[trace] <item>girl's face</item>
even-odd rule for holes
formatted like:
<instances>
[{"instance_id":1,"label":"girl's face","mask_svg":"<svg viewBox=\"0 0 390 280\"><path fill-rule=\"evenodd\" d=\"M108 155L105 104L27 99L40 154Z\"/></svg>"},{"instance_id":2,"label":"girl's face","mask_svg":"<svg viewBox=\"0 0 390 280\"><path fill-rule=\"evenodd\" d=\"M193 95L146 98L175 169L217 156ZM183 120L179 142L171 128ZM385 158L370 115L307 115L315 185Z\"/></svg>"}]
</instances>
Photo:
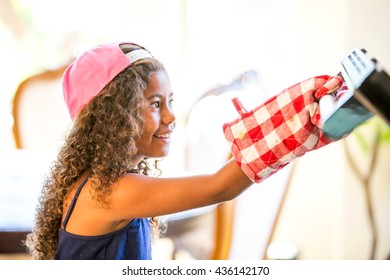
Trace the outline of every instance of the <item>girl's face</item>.
<instances>
[{"instance_id":1,"label":"girl's face","mask_svg":"<svg viewBox=\"0 0 390 280\"><path fill-rule=\"evenodd\" d=\"M137 157L139 160L145 157L150 158L160 158L166 156L169 151L169 147L171 140L171 135L175 127L175 116L172 110L173 100L173 95L168 74L164 71L157 71L159 72L152 73L144 95L146 99L146 106L140 110L145 121L145 125L140 138L137 143L138 151L138 155Z\"/></svg>"}]
</instances>

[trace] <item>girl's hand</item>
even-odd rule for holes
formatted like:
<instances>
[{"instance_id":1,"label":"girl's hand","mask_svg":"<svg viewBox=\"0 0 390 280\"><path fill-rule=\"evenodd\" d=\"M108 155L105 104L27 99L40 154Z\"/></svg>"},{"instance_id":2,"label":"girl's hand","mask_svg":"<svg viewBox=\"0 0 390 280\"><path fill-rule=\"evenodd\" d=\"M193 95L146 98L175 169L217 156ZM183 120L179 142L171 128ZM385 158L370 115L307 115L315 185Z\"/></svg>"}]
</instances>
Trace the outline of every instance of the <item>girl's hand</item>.
<instances>
[{"instance_id":1,"label":"girl's hand","mask_svg":"<svg viewBox=\"0 0 390 280\"><path fill-rule=\"evenodd\" d=\"M232 153L236 161L247 176L254 182L260 182L285 166L296 158L305 154L306 152L320 148L333 141L325 136L320 127L319 99L326 94L334 94L343 84L343 79L338 76L330 76L324 75L311 78L290 87L269 99L262 105L248 112L243 107L237 98L232 100L240 115L238 119L224 125L223 130L231 148Z\"/></svg>"}]
</instances>

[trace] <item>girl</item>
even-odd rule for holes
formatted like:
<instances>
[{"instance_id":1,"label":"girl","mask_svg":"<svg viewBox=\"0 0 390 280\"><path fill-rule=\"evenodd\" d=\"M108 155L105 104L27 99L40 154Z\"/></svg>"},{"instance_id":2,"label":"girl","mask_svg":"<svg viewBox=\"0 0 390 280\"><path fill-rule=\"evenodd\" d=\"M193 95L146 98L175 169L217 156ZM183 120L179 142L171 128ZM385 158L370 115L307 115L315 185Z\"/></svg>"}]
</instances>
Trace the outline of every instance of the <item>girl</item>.
<instances>
[{"instance_id":1,"label":"girl","mask_svg":"<svg viewBox=\"0 0 390 280\"><path fill-rule=\"evenodd\" d=\"M233 159L214 174L201 176L173 178L155 178L148 176L151 170L146 159L165 157L169 151L170 139L175 127L175 116L173 112L173 94L168 76L162 64L141 46L130 43L103 44L86 52L75 60L64 73L63 86L65 102L74 123L44 185L38 207L33 230L26 239L26 244L34 259L151 259L151 225L154 221L153 217L218 203L233 199L245 190L253 183Z\"/></svg>"}]
</instances>

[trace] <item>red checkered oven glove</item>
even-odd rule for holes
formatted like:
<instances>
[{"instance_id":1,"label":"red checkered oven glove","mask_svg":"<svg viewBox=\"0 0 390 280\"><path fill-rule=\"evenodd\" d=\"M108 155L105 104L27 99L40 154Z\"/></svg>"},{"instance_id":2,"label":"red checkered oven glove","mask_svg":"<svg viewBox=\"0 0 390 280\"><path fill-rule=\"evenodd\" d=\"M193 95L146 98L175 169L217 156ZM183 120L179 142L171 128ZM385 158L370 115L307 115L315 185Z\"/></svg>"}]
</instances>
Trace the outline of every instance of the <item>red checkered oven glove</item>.
<instances>
[{"instance_id":1,"label":"red checkered oven glove","mask_svg":"<svg viewBox=\"0 0 390 280\"><path fill-rule=\"evenodd\" d=\"M224 124L223 129L231 149L234 158L246 175L253 181L258 183L276 172L298 157L309 151L317 149L333 141L325 137L320 127L320 118L318 100L324 95L333 93L343 85L342 77L322 75L311 78L290 87L269 99L262 105L247 112L237 98L233 99L233 103L241 117L231 122Z\"/></svg>"}]
</instances>

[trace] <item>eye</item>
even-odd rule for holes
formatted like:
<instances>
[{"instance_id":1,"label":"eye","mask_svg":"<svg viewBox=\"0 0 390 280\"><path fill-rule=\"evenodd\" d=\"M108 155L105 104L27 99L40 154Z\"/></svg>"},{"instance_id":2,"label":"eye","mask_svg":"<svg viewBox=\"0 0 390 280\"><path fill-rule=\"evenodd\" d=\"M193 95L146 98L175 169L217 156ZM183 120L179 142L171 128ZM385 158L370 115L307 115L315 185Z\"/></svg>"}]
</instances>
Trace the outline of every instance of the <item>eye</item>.
<instances>
[{"instance_id":1,"label":"eye","mask_svg":"<svg viewBox=\"0 0 390 280\"><path fill-rule=\"evenodd\" d=\"M172 98L169 102L169 107L172 108L174 107L174 101Z\"/></svg>"},{"instance_id":2,"label":"eye","mask_svg":"<svg viewBox=\"0 0 390 280\"><path fill-rule=\"evenodd\" d=\"M150 104L150 106L154 109L159 109L160 107L160 102L158 101L156 101Z\"/></svg>"}]
</instances>

